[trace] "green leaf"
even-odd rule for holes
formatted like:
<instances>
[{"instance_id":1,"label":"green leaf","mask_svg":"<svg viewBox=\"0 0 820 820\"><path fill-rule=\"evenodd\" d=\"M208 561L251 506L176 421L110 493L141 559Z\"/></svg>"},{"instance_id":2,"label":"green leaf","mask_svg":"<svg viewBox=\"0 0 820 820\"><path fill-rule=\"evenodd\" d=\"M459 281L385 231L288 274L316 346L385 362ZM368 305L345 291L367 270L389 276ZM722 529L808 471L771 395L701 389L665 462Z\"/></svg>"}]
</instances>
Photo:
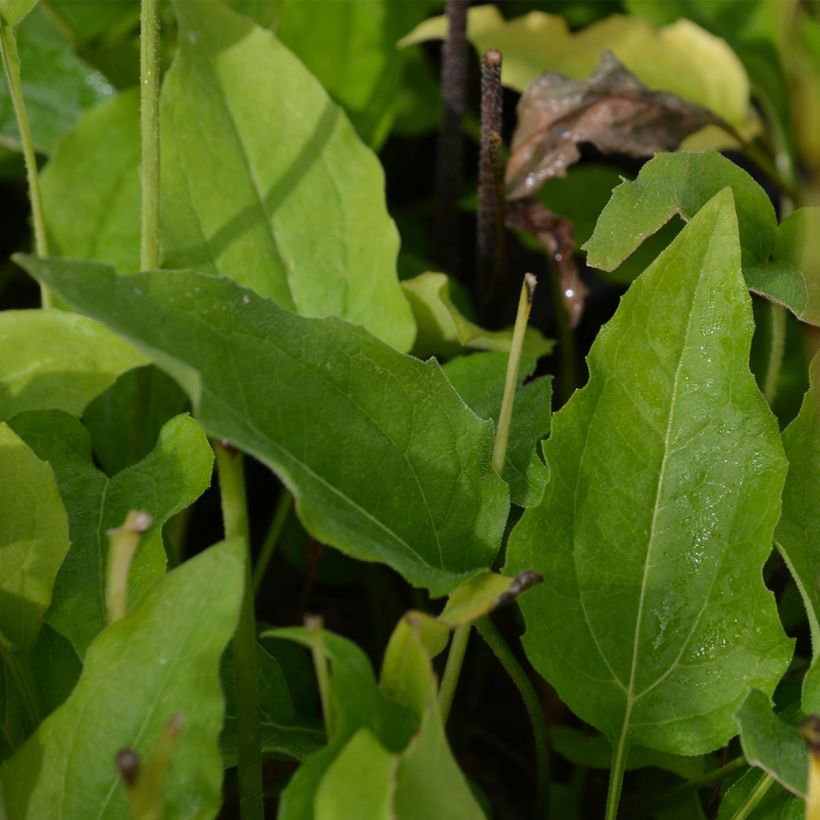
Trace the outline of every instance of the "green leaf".
<instances>
[{"instance_id":1,"label":"green leaf","mask_svg":"<svg viewBox=\"0 0 820 820\"><path fill-rule=\"evenodd\" d=\"M6 813L13 818L38 818L54 816L111 818L128 816L127 802L114 762L116 752L125 747L136 749L144 758L152 752L158 736L169 717L182 712L186 722L177 742L163 786L165 817L207 818L215 816L221 804L222 765L218 747L223 705L218 673L219 658L234 629L237 620L243 584L243 544L238 540L221 543L180 566L151 588L131 613L102 632L89 648L81 678L67 702L42 723L36 733L0 771Z\"/></svg>"},{"instance_id":2,"label":"green leaf","mask_svg":"<svg viewBox=\"0 0 820 820\"><path fill-rule=\"evenodd\" d=\"M0 312L0 418L7 419L17 413L28 410L58 409L79 416L90 401L110 386L120 374L149 361L133 347L100 323L78 315L60 311L22 310Z\"/></svg>"},{"instance_id":3,"label":"green leaf","mask_svg":"<svg viewBox=\"0 0 820 820\"><path fill-rule=\"evenodd\" d=\"M805 798L807 789L808 749L797 728L786 723L774 713L769 698L759 690L752 690L737 712L736 717L740 732L740 742L745 756L750 765L760 768L797 796Z\"/></svg>"},{"instance_id":4,"label":"green leaf","mask_svg":"<svg viewBox=\"0 0 820 820\"><path fill-rule=\"evenodd\" d=\"M104 76L77 57L50 21L39 9L24 21L15 32L21 65L22 84L35 150L49 155L55 148L60 137L72 129L85 111L113 94L113 89ZM0 145L17 151L21 150L19 134L8 85L5 79L0 84Z\"/></svg>"},{"instance_id":5,"label":"green leaf","mask_svg":"<svg viewBox=\"0 0 820 820\"><path fill-rule=\"evenodd\" d=\"M749 820L805 820L806 812L805 801L784 789L776 782L772 782L760 800L754 806L749 813L739 815ZM746 771L746 773L731 785L720 804L717 820L736 820L738 810L747 808L748 801L767 775L760 770L752 768Z\"/></svg>"},{"instance_id":6,"label":"green leaf","mask_svg":"<svg viewBox=\"0 0 820 820\"><path fill-rule=\"evenodd\" d=\"M103 318L120 333L145 348L190 393L197 417L211 436L225 438L273 468L296 496L298 514L312 536L361 560L386 562L411 582L441 596L492 563L500 543L508 510L507 488L491 468L492 424L478 420L457 396L438 365L402 355L358 328L336 319L310 320L288 312L228 280L190 272L157 272L118 277L106 266L67 260L37 260L28 256L23 264L79 310Z\"/></svg>"},{"instance_id":7,"label":"green leaf","mask_svg":"<svg viewBox=\"0 0 820 820\"><path fill-rule=\"evenodd\" d=\"M10 26L14 27L30 13L37 4L39 0L0 0L0 17Z\"/></svg>"},{"instance_id":8,"label":"green leaf","mask_svg":"<svg viewBox=\"0 0 820 820\"><path fill-rule=\"evenodd\" d=\"M131 272L139 269L140 219L140 181L139 92L135 89L122 93L84 113L71 132L61 140L41 176L42 194L51 251L54 255L90 259L111 264L121 272Z\"/></svg>"},{"instance_id":9,"label":"green leaf","mask_svg":"<svg viewBox=\"0 0 820 820\"><path fill-rule=\"evenodd\" d=\"M348 120L309 72L274 36L216 2L175 2L180 28L179 51L165 81L162 100L162 156L163 248L166 267L189 267L229 276L289 309L310 316L338 316L360 324L398 349L408 350L414 337L414 322L395 275L399 236L385 208L383 172L374 154L362 144Z\"/></svg>"},{"instance_id":10,"label":"green leaf","mask_svg":"<svg viewBox=\"0 0 820 820\"><path fill-rule=\"evenodd\" d=\"M535 584L540 583L541 579L536 573L525 571L514 577L510 577L488 572L466 582L451 593L442 612L437 619L452 629L475 621L496 609L509 603Z\"/></svg>"},{"instance_id":11,"label":"green leaf","mask_svg":"<svg viewBox=\"0 0 820 820\"><path fill-rule=\"evenodd\" d=\"M743 66L726 42L714 36L688 20L683 19L657 30L641 18L614 15L576 32L571 32L564 17L538 11L507 21L493 5L473 7L468 13L467 36L479 53L495 47L503 53L502 83L520 92L545 71L554 71L576 80L588 76L596 67L603 51L608 50L647 87L667 91L709 109L750 137L759 129L750 105L748 79ZM448 27L444 16L426 20L400 42L405 45L445 37Z\"/></svg>"},{"instance_id":12,"label":"green leaf","mask_svg":"<svg viewBox=\"0 0 820 820\"><path fill-rule=\"evenodd\" d=\"M132 606L165 572L166 558L162 534L163 525L175 514L193 503L210 484L213 456L211 448L199 425L188 416L179 416L166 424L153 451L142 461L110 478L93 465L89 436L80 423L60 411L20 414L12 422L14 429L38 456L52 464L69 517L69 529L72 545L55 583L53 600L47 621L71 642L78 655L83 657L90 642L106 625L105 590L108 547L107 531L121 525L130 509L143 509L151 515L154 523L142 538L129 575L129 601Z\"/></svg>"},{"instance_id":13,"label":"green leaf","mask_svg":"<svg viewBox=\"0 0 820 820\"><path fill-rule=\"evenodd\" d=\"M38 458L7 424L0 422L0 645L13 651L25 651L34 644L51 600L55 578L69 546L68 520L51 466Z\"/></svg>"},{"instance_id":14,"label":"green leaf","mask_svg":"<svg viewBox=\"0 0 820 820\"><path fill-rule=\"evenodd\" d=\"M503 477L509 483L512 502L525 507L539 504L550 475L538 453L540 442L548 436L551 416L551 377L541 377L524 384L526 377L535 370L536 358L525 356L521 363L519 383L515 397L510 435ZM489 352L454 359L443 366L447 377L470 408L481 418L490 418L497 424L503 397L508 356L504 354Z\"/></svg>"},{"instance_id":15,"label":"green leaf","mask_svg":"<svg viewBox=\"0 0 820 820\"><path fill-rule=\"evenodd\" d=\"M451 300L449 277L442 273L426 272L401 283L414 316L418 330L412 353L421 359L433 356L444 359L458 355L467 349L509 352L512 336L512 329L501 331L488 331L467 319ZM537 358L551 352L555 342L543 338L542 334L534 328L527 328L523 349L525 354Z\"/></svg>"},{"instance_id":16,"label":"green leaf","mask_svg":"<svg viewBox=\"0 0 820 820\"><path fill-rule=\"evenodd\" d=\"M397 112L404 71L403 53L396 46L398 39L425 17L431 4L427 2L397 3L386 0L372 0L364 5L358 0L336 0L306 4L297 0L281 0L276 10L275 35L297 56L322 84L334 100L345 109L363 141L376 149L385 141Z\"/></svg>"},{"instance_id":17,"label":"green leaf","mask_svg":"<svg viewBox=\"0 0 820 820\"><path fill-rule=\"evenodd\" d=\"M698 213L665 252L629 289L612 321L600 333L589 355L590 380L554 417L552 436L544 447L551 477L541 506L527 510L510 538L507 570L536 569L546 581L520 601L527 627L523 642L531 662L552 683L570 708L609 737L619 763L632 743L677 754L701 754L723 745L736 731L732 715L751 687L770 694L788 664L792 649L780 626L772 594L762 585L761 570L770 549L786 469L777 426L747 367L752 328L750 299L741 279L737 226L731 192L723 191Z\"/></svg>"}]
</instances>

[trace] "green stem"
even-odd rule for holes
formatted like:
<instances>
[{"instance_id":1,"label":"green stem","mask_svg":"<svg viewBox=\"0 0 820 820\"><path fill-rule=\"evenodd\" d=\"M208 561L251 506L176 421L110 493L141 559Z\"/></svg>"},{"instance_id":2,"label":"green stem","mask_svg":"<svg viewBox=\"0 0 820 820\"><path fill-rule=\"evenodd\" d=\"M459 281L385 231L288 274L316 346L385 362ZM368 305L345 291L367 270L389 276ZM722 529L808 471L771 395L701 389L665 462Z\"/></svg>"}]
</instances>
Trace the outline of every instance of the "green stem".
<instances>
[{"instance_id":1,"label":"green stem","mask_svg":"<svg viewBox=\"0 0 820 820\"><path fill-rule=\"evenodd\" d=\"M769 354L764 382L764 395L769 404L772 405L777 395L778 384L784 359L786 328L786 312L784 306L772 303L770 307L770 341Z\"/></svg>"},{"instance_id":2,"label":"green stem","mask_svg":"<svg viewBox=\"0 0 820 820\"><path fill-rule=\"evenodd\" d=\"M627 733L624 729L619 743L613 757L608 789L605 820L617 820L618 811L628 752ZM626 728L627 721L623 724Z\"/></svg>"},{"instance_id":3,"label":"green stem","mask_svg":"<svg viewBox=\"0 0 820 820\"><path fill-rule=\"evenodd\" d=\"M528 675L489 617L484 617L476 622L476 629L507 673L520 694L529 718L533 735L537 773L536 816L546 818L548 811L548 801L547 796L550 780L550 770L549 747L544 716L538 696Z\"/></svg>"},{"instance_id":4,"label":"green stem","mask_svg":"<svg viewBox=\"0 0 820 820\"><path fill-rule=\"evenodd\" d=\"M454 630L444 672L442 678L438 696L439 707L441 714L442 724L446 724L454 697L463 663L470 634L471 624L461 624Z\"/></svg>"},{"instance_id":5,"label":"green stem","mask_svg":"<svg viewBox=\"0 0 820 820\"><path fill-rule=\"evenodd\" d=\"M770 775L764 774L762 778L751 792L743 803L735 812L732 816L731 820L744 820L749 817L773 784L774 780Z\"/></svg>"},{"instance_id":6,"label":"green stem","mask_svg":"<svg viewBox=\"0 0 820 820\"><path fill-rule=\"evenodd\" d=\"M505 385L492 456L492 465L497 473L502 474L505 465L507 448L524 339L537 283L536 277L528 272L522 285L507 366Z\"/></svg>"},{"instance_id":7,"label":"green stem","mask_svg":"<svg viewBox=\"0 0 820 820\"><path fill-rule=\"evenodd\" d=\"M29 196L31 202L35 252L40 257L48 257L48 245L45 218L41 195L38 169L32 135L23 93L19 57L14 30L0 18L0 50L9 86L10 93L20 136L22 150L26 167ZM46 286L41 285L41 304L45 309L52 306L50 293Z\"/></svg>"},{"instance_id":8,"label":"green stem","mask_svg":"<svg viewBox=\"0 0 820 820\"><path fill-rule=\"evenodd\" d=\"M259 701L257 671L257 642L249 543L249 525L242 454L227 444L219 442L215 446L225 538L238 537L244 541L246 552L244 589L239 619L232 643L234 662L237 711L237 743L240 815L243 820L263 820L263 806L259 727Z\"/></svg>"},{"instance_id":9,"label":"green stem","mask_svg":"<svg viewBox=\"0 0 820 820\"><path fill-rule=\"evenodd\" d=\"M560 377L558 381L561 404L565 403L573 393L577 385L575 334L573 330L568 312L564 304L564 297L562 291L559 274L552 270L550 275L557 334L557 341L560 369Z\"/></svg>"},{"instance_id":10,"label":"green stem","mask_svg":"<svg viewBox=\"0 0 820 820\"><path fill-rule=\"evenodd\" d=\"M160 168L159 139L159 81L160 77L158 0L142 0L140 20L140 54L141 58L140 77L141 172L141 236L140 261L142 271L159 268L160 254L159 229L159 180Z\"/></svg>"},{"instance_id":11,"label":"green stem","mask_svg":"<svg viewBox=\"0 0 820 820\"><path fill-rule=\"evenodd\" d=\"M108 531L109 547L106 576L105 603L108 622L114 623L126 617L128 609L128 583L131 564L141 541L142 536L152 525L152 519L148 512L131 510L120 527Z\"/></svg>"},{"instance_id":12,"label":"green stem","mask_svg":"<svg viewBox=\"0 0 820 820\"><path fill-rule=\"evenodd\" d=\"M328 661L324 646L322 634L323 623L321 616L309 615L305 617L305 624L310 636L312 657L319 690L326 735L328 742L332 740L334 735L335 723L330 687Z\"/></svg>"},{"instance_id":13,"label":"green stem","mask_svg":"<svg viewBox=\"0 0 820 820\"><path fill-rule=\"evenodd\" d=\"M29 722L32 733L41 722L41 709L34 685L29 662L16 655L11 649L0 642L0 658L5 664L23 702Z\"/></svg>"},{"instance_id":14,"label":"green stem","mask_svg":"<svg viewBox=\"0 0 820 820\"><path fill-rule=\"evenodd\" d=\"M282 486L270 524L255 564L253 572L253 582L254 594L258 593L259 588L265 575L279 538L293 506L293 496L288 489Z\"/></svg>"},{"instance_id":15,"label":"green stem","mask_svg":"<svg viewBox=\"0 0 820 820\"><path fill-rule=\"evenodd\" d=\"M671 789L658 797L655 802L659 805L665 804L682 795L711 785L723 779L727 776L748 765L746 758L742 755L728 762L723 766L706 773L699 777L691 779Z\"/></svg>"}]
</instances>

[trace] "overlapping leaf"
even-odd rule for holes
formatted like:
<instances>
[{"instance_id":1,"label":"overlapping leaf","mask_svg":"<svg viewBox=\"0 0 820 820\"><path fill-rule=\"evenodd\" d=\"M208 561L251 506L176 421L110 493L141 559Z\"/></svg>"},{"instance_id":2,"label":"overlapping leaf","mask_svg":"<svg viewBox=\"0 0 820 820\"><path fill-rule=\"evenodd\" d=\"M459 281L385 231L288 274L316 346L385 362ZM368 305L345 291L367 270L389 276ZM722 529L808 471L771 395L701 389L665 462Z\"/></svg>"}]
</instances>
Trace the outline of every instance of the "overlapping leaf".
<instances>
[{"instance_id":1,"label":"overlapping leaf","mask_svg":"<svg viewBox=\"0 0 820 820\"><path fill-rule=\"evenodd\" d=\"M190 272L146 273L117 278L109 267L75 261L25 259L22 263L77 309L100 318L146 351L181 383L192 398L197 416L209 434L229 440L272 467L295 493L300 519L315 537L363 560L386 562L413 583L440 595L491 564L500 544L508 508L507 488L491 468L492 424L478 420L455 393L436 362L424 363L396 352L361 329L336 319L312 320L292 314L225 279Z\"/></svg>"},{"instance_id":2,"label":"overlapping leaf","mask_svg":"<svg viewBox=\"0 0 820 820\"><path fill-rule=\"evenodd\" d=\"M28 410L58 409L79 416L88 403L112 384L121 373L147 363L145 356L100 323L81 316L60 311L21 310L0 312L0 418L7 419L17 413Z\"/></svg>"},{"instance_id":3,"label":"overlapping leaf","mask_svg":"<svg viewBox=\"0 0 820 820\"><path fill-rule=\"evenodd\" d=\"M284 306L308 316L339 316L359 324L400 349L408 350L414 335L414 322L395 276L399 237L384 205L383 172L375 156L361 142L346 117L302 64L273 35L214 1L177 0L175 6L180 26L179 50L164 83L162 102L162 152L163 252L168 267L190 267L231 277Z\"/></svg>"},{"instance_id":4,"label":"overlapping leaf","mask_svg":"<svg viewBox=\"0 0 820 820\"><path fill-rule=\"evenodd\" d=\"M0 769L1 802L7 816L24 819L56 816L112 818L128 816L127 802L114 762L118 750L132 747L144 757L151 754L160 731L171 716L181 713L186 719L162 788L165 817L212 818L221 806L222 765L218 745L224 703L218 677L219 658L236 625L243 584L243 547L240 541L229 541L213 547L174 570L150 590L127 617L106 629L90 646L81 678L68 700L42 723L33 737Z\"/></svg>"},{"instance_id":5,"label":"overlapping leaf","mask_svg":"<svg viewBox=\"0 0 820 820\"><path fill-rule=\"evenodd\" d=\"M791 650L778 619L773 597L761 581L761 568L770 550L786 468L777 426L747 367L752 327L750 301L741 277L737 224L731 192L723 191L699 212L679 236L630 289L613 320L600 333L589 356L590 382L553 418L553 433L544 448L551 477L541 506L526 511L510 539L508 569L537 569L545 581L521 601L527 629L524 641L528 656L574 711L609 737L619 763L632 743L679 754L699 754L718 747L736 732L732 715L751 687L770 693L789 662Z\"/></svg>"},{"instance_id":6,"label":"overlapping leaf","mask_svg":"<svg viewBox=\"0 0 820 820\"><path fill-rule=\"evenodd\" d=\"M57 576L48 622L71 642L81 658L91 641L105 627L105 570L108 552L107 531L122 524L129 509L143 509L151 515L153 524L143 537L129 576L129 598L132 605L165 573L166 558L162 534L162 527L171 516L192 504L210 484L213 455L210 445L198 424L188 416L179 416L166 424L153 451L142 461L109 478L93 464L89 436L80 423L63 413L54 411L18 415L12 423L15 430L37 454L53 468L69 517L69 529L72 546Z\"/></svg>"}]
</instances>

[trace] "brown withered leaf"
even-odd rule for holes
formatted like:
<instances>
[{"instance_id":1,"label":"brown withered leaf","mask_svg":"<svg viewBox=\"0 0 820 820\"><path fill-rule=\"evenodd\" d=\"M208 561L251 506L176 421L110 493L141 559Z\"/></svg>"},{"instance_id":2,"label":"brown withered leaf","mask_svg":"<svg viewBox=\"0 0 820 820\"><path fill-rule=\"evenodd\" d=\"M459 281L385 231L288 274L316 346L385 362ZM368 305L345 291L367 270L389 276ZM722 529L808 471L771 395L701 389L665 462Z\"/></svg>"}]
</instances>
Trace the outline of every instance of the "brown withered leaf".
<instances>
[{"instance_id":1,"label":"brown withered leaf","mask_svg":"<svg viewBox=\"0 0 820 820\"><path fill-rule=\"evenodd\" d=\"M557 73L545 73L530 85L522 96L517 107L518 123L513 137L512 150L506 173L507 198L513 200L532 195L550 178L566 175L566 168L579 159L579 143L590 143L605 153L617 153L636 157L651 156L654 152L675 150L684 138L709 124L715 124L734 134L730 126L706 109L685 101L670 93L649 90L609 52L604 52L598 69L584 81L571 80Z\"/></svg>"}]
</instances>

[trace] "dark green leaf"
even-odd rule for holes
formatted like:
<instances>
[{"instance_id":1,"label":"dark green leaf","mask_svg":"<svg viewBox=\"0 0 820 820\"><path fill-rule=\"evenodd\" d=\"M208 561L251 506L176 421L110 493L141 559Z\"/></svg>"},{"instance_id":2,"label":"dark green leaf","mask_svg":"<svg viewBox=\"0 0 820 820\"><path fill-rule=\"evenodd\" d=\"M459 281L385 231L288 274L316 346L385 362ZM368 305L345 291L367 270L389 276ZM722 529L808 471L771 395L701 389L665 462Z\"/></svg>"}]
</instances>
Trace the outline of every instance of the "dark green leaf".
<instances>
[{"instance_id":1,"label":"dark green leaf","mask_svg":"<svg viewBox=\"0 0 820 820\"><path fill-rule=\"evenodd\" d=\"M362 144L348 120L304 66L275 37L217 2L179 0L175 5L180 25L180 48L165 81L162 100L163 248L167 267L189 267L229 276L289 309L311 316L339 316L361 325L399 349L408 350L414 337L414 322L395 275L399 237L384 205L383 172L375 156Z\"/></svg>"},{"instance_id":2,"label":"dark green leaf","mask_svg":"<svg viewBox=\"0 0 820 820\"><path fill-rule=\"evenodd\" d=\"M736 732L732 714L753 686L770 694L788 664L792 649L778 620L773 597L761 581L761 569L770 549L786 467L775 422L747 367L752 328L750 300L741 276L737 226L731 192L725 190L704 207L651 267L631 287L614 318L600 333L589 356L590 381L554 418L552 437L544 447L551 478L541 506L527 510L510 538L507 570L537 569L545 581L520 601L527 625L523 643L532 662L578 715L607 735L621 762L631 743L678 754L700 754L721 746Z\"/></svg>"},{"instance_id":3,"label":"dark green leaf","mask_svg":"<svg viewBox=\"0 0 820 820\"><path fill-rule=\"evenodd\" d=\"M492 563L500 543L508 509L507 488L491 468L492 424L480 421L463 405L436 362L423 363L401 354L356 327L336 319L312 320L292 314L225 279L189 272L157 272L118 277L106 266L70 261L25 259L26 268L49 282L60 296L85 313L103 317L119 332L143 346L191 395L197 416L210 435L229 440L275 469L294 493L300 518L314 537L360 559L387 563L413 583L441 595Z\"/></svg>"},{"instance_id":4,"label":"dark green leaf","mask_svg":"<svg viewBox=\"0 0 820 820\"><path fill-rule=\"evenodd\" d=\"M126 747L136 749L144 758L151 753L161 730L170 717L181 712L185 719L163 787L165 817L213 818L221 803L222 762L217 745L224 703L218 679L219 658L235 627L242 593L244 545L238 540L219 544L172 571L149 591L127 617L108 627L90 646L81 678L68 700L40 725L35 735L0 770L6 816L17 818L71 817L121 818L128 815L125 793L114 763L116 751Z\"/></svg>"},{"instance_id":5,"label":"dark green leaf","mask_svg":"<svg viewBox=\"0 0 820 820\"><path fill-rule=\"evenodd\" d=\"M129 510L143 509L152 516L153 524L142 539L129 576L129 599L132 606L165 572L166 558L162 535L162 527L170 517L190 505L209 486L213 459L212 450L199 425L188 416L179 416L166 424L153 451L142 461L110 478L94 466L88 435L80 423L60 411L19 414L12 422L15 430L41 458L48 461L54 469L62 497L69 515L71 548L56 581L48 622L71 642L80 657L84 655L90 642L105 627L105 570L108 552L107 531L122 524Z\"/></svg>"}]
</instances>

